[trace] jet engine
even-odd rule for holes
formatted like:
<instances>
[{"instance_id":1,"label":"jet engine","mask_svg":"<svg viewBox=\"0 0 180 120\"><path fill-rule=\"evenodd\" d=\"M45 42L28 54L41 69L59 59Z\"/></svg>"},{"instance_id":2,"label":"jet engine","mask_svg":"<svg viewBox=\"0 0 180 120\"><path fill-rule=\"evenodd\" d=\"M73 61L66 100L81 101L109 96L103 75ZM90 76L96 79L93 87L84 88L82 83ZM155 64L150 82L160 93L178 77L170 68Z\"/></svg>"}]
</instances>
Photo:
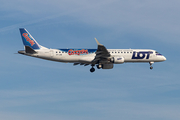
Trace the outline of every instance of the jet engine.
<instances>
[{"instance_id":1,"label":"jet engine","mask_svg":"<svg viewBox=\"0 0 180 120\"><path fill-rule=\"evenodd\" d=\"M110 63L111 62L115 64L120 64L124 63L124 58L122 57L113 57L110 59Z\"/></svg>"}]
</instances>

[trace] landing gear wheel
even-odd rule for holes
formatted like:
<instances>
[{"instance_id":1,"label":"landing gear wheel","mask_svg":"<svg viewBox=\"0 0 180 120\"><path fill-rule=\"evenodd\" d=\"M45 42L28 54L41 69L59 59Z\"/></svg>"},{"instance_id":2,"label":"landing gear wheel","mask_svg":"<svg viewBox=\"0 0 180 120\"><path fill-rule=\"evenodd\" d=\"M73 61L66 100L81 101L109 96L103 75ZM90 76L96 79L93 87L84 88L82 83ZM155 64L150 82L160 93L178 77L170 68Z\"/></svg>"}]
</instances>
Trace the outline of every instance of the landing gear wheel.
<instances>
[{"instance_id":1,"label":"landing gear wheel","mask_svg":"<svg viewBox=\"0 0 180 120\"><path fill-rule=\"evenodd\" d=\"M92 67L90 70L90 72L94 72L95 70L96 69Z\"/></svg>"},{"instance_id":2,"label":"landing gear wheel","mask_svg":"<svg viewBox=\"0 0 180 120\"><path fill-rule=\"evenodd\" d=\"M102 67L102 65L100 63L98 66L97 64L97 69L101 69Z\"/></svg>"},{"instance_id":3,"label":"landing gear wheel","mask_svg":"<svg viewBox=\"0 0 180 120\"><path fill-rule=\"evenodd\" d=\"M151 65L150 69L152 70L153 68Z\"/></svg>"}]
</instances>

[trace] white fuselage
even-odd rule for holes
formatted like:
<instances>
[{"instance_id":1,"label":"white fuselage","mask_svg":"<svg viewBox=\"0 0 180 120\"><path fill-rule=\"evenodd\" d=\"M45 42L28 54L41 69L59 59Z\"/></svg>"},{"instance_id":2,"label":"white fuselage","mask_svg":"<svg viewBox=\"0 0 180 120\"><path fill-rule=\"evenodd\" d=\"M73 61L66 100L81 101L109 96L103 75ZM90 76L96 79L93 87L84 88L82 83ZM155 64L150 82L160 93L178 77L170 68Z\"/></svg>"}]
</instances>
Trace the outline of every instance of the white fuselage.
<instances>
[{"instance_id":1,"label":"white fuselage","mask_svg":"<svg viewBox=\"0 0 180 120\"><path fill-rule=\"evenodd\" d=\"M95 52L89 52L85 54L71 54L67 51L63 51L64 49L63 50L59 49L39 49L41 50L36 50L37 53L35 54L28 54L31 56L40 58L50 60L59 62L76 63L80 62L81 63L85 63L89 64L94 59L96 55ZM145 49L107 49L108 51L111 55L111 57L116 57L116 56L125 58L124 59L124 62L158 62L165 61L166 59L164 56L158 53L157 54L155 50ZM92 49L87 49L90 50ZM69 50L68 48L67 50ZM93 50L95 50L94 48Z\"/></svg>"}]
</instances>

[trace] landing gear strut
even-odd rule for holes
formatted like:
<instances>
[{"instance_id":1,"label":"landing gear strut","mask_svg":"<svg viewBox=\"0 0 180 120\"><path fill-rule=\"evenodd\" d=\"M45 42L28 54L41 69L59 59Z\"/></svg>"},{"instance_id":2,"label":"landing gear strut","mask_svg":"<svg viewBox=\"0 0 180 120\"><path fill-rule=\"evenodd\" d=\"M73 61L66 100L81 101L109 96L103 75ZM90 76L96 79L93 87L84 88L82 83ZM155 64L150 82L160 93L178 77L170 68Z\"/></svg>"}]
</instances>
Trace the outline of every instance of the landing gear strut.
<instances>
[{"instance_id":1,"label":"landing gear strut","mask_svg":"<svg viewBox=\"0 0 180 120\"><path fill-rule=\"evenodd\" d=\"M94 72L95 70L94 65L90 65L93 67L90 69L90 72Z\"/></svg>"},{"instance_id":2,"label":"landing gear strut","mask_svg":"<svg viewBox=\"0 0 180 120\"><path fill-rule=\"evenodd\" d=\"M155 62L149 62L150 66L151 71L153 69L152 64Z\"/></svg>"}]
</instances>

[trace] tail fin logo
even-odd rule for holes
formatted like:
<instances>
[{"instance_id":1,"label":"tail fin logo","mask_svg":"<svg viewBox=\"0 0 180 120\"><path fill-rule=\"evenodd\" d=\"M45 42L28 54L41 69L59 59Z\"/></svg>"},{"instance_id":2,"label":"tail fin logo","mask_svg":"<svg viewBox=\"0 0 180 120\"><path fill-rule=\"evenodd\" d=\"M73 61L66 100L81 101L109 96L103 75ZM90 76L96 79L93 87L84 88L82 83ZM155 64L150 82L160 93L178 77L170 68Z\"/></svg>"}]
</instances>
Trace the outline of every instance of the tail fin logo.
<instances>
[{"instance_id":1,"label":"tail fin logo","mask_svg":"<svg viewBox=\"0 0 180 120\"><path fill-rule=\"evenodd\" d=\"M31 44L32 47L34 44L35 44L33 40L28 36L28 33L23 33L22 35L26 40L27 41Z\"/></svg>"}]
</instances>

